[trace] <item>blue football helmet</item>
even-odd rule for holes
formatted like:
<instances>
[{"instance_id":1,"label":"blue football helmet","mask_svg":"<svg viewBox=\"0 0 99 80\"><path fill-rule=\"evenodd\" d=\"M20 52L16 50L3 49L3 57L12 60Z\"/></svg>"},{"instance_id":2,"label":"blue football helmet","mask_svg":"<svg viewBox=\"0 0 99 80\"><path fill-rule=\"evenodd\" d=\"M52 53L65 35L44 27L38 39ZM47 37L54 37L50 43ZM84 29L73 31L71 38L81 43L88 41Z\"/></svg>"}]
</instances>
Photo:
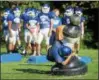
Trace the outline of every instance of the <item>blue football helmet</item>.
<instances>
[{"instance_id":1,"label":"blue football helmet","mask_svg":"<svg viewBox=\"0 0 99 80\"><path fill-rule=\"evenodd\" d=\"M48 4L44 4L42 7L42 12L45 13L49 13L50 9L50 6Z\"/></svg>"},{"instance_id":2,"label":"blue football helmet","mask_svg":"<svg viewBox=\"0 0 99 80\"><path fill-rule=\"evenodd\" d=\"M66 56L70 55L72 52L71 48L70 48L67 46L62 46L61 49L61 56L65 57Z\"/></svg>"},{"instance_id":3,"label":"blue football helmet","mask_svg":"<svg viewBox=\"0 0 99 80\"><path fill-rule=\"evenodd\" d=\"M26 13L32 8L26 8L24 12Z\"/></svg>"},{"instance_id":4,"label":"blue football helmet","mask_svg":"<svg viewBox=\"0 0 99 80\"><path fill-rule=\"evenodd\" d=\"M34 8L32 8L27 12L28 16L33 17L33 18L36 17L36 12Z\"/></svg>"},{"instance_id":5,"label":"blue football helmet","mask_svg":"<svg viewBox=\"0 0 99 80\"><path fill-rule=\"evenodd\" d=\"M17 17L19 17L21 15L21 11L19 7L15 7L13 10L14 15Z\"/></svg>"},{"instance_id":6,"label":"blue football helmet","mask_svg":"<svg viewBox=\"0 0 99 80\"><path fill-rule=\"evenodd\" d=\"M3 15L6 19L7 17L11 12L9 8L8 8L4 10L4 13Z\"/></svg>"},{"instance_id":7,"label":"blue football helmet","mask_svg":"<svg viewBox=\"0 0 99 80\"><path fill-rule=\"evenodd\" d=\"M36 16L37 16L42 12L40 10L36 9Z\"/></svg>"},{"instance_id":8,"label":"blue football helmet","mask_svg":"<svg viewBox=\"0 0 99 80\"><path fill-rule=\"evenodd\" d=\"M83 13L82 12L82 8L76 7L75 10L75 14L81 17Z\"/></svg>"},{"instance_id":9,"label":"blue football helmet","mask_svg":"<svg viewBox=\"0 0 99 80\"><path fill-rule=\"evenodd\" d=\"M69 6L65 9L65 11L64 15L68 16L72 16L74 12L74 11L73 7Z\"/></svg>"}]
</instances>

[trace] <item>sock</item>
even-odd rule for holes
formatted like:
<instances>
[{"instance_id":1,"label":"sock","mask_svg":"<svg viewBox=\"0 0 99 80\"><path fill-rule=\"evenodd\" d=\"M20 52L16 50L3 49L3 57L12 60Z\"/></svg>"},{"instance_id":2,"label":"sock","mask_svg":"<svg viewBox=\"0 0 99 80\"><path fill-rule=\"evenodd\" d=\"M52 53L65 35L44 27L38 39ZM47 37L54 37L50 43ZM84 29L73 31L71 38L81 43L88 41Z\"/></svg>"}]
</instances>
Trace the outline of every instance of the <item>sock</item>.
<instances>
[{"instance_id":1,"label":"sock","mask_svg":"<svg viewBox=\"0 0 99 80\"><path fill-rule=\"evenodd\" d=\"M40 55L41 55L40 52L39 50L37 54Z\"/></svg>"},{"instance_id":2,"label":"sock","mask_svg":"<svg viewBox=\"0 0 99 80\"><path fill-rule=\"evenodd\" d=\"M26 50L25 50L21 53L26 54Z\"/></svg>"},{"instance_id":3,"label":"sock","mask_svg":"<svg viewBox=\"0 0 99 80\"><path fill-rule=\"evenodd\" d=\"M33 54L36 54L36 51L34 51Z\"/></svg>"}]
</instances>

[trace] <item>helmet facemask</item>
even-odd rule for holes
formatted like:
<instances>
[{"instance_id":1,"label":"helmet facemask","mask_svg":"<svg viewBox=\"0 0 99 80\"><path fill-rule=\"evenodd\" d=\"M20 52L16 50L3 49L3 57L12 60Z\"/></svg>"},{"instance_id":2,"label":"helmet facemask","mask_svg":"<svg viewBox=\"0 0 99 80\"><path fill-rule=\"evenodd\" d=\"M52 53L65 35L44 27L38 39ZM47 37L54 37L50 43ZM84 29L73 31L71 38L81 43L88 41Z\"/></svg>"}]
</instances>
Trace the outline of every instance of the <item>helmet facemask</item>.
<instances>
[{"instance_id":1,"label":"helmet facemask","mask_svg":"<svg viewBox=\"0 0 99 80\"><path fill-rule=\"evenodd\" d=\"M69 9L65 11L64 15L68 16L72 16L73 14L73 10Z\"/></svg>"},{"instance_id":2,"label":"helmet facemask","mask_svg":"<svg viewBox=\"0 0 99 80\"><path fill-rule=\"evenodd\" d=\"M15 17L20 17L21 13L21 11L19 10L15 10L14 13Z\"/></svg>"},{"instance_id":3,"label":"helmet facemask","mask_svg":"<svg viewBox=\"0 0 99 80\"><path fill-rule=\"evenodd\" d=\"M29 11L28 14L29 16L34 18L36 15L34 11Z\"/></svg>"},{"instance_id":4,"label":"helmet facemask","mask_svg":"<svg viewBox=\"0 0 99 80\"><path fill-rule=\"evenodd\" d=\"M75 11L75 14L81 17L82 16L82 12L80 11Z\"/></svg>"},{"instance_id":5,"label":"helmet facemask","mask_svg":"<svg viewBox=\"0 0 99 80\"><path fill-rule=\"evenodd\" d=\"M50 7L42 7L42 12L45 13L49 13L50 9Z\"/></svg>"},{"instance_id":6,"label":"helmet facemask","mask_svg":"<svg viewBox=\"0 0 99 80\"><path fill-rule=\"evenodd\" d=\"M9 14L9 12L4 12L4 17L7 18Z\"/></svg>"}]
</instances>

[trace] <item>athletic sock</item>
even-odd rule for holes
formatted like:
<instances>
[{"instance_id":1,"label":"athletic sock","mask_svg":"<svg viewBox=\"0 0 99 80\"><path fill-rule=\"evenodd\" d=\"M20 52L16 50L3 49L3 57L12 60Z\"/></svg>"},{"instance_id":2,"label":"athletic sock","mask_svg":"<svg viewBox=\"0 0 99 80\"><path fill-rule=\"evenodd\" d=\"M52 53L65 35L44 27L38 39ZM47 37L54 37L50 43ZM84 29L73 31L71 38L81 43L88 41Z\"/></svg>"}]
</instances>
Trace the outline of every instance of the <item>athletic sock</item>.
<instances>
[{"instance_id":1,"label":"athletic sock","mask_svg":"<svg viewBox=\"0 0 99 80\"><path fill-rule=\"evenodd\" d=\"M26 50L23 50L22 54L26 54Z\"/></svg>"}]
</instances>

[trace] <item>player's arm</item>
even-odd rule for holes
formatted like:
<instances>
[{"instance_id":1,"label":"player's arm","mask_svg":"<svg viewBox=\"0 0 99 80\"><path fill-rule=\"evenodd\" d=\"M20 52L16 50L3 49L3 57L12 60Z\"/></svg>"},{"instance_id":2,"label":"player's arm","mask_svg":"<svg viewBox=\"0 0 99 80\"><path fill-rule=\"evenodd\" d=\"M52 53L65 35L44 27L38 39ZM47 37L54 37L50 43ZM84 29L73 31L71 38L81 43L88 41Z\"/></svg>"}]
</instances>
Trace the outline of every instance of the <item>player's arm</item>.
<instances>
[{"instance_id":1,"label":"player's arm","mask_svg":"<svg viewBox=\"0 0 99 80\"><path fill-rule=\"evenodd\" d=\"M62 62L63 65L67 65L71 59L75 54L73 51L65 60L65 61Z\"/></svg>"},{"instance_id":2,"label":"player's arm","mask_svg":"<svg viewBox=\"0 0 99 80\"><path fill-rule=\"evenodd\" d=\"M30 29L28 22L27 24L26 22L26 27L29 31Z\"/></svg>"},{"instance_id":3,"label":"player's arm","mask_svg":"<svg viewBox=\"0 0 99 80\"><path fill-rule=\"evenodd\" d=\"M12 30L11 32L12 26L13 16L11 15L9 15L7 19L8 23L8 28L10 35L11 37L12 35Z\"/></svg>"},{"instance_id":4,"label":"player's arm","mask_svg":"<svg viewBox=\"0 0 99 80\"><path fill-rule=\"evenodd\" d=\"M26 26L26 27L30 32L31 33L33 32L31 31L29 23L27 21Z\"/></svg>"},{"instance_id":5,"label":"player's arm","mask_svg":"<svg viewBox=\"0 0 99 80\"><path fill-rule=\"evenodd\" d=\"M84 22L82 22L81 25L81 31L82 29L81 33L82 39L84 35Z\"/></svg>"},{"instance_id":6,"label":"player's arm","mask_svg":"<svg viewBox=\"0 0 99 80\"><path fill-rule=\"evenodd\" d=\"M81 19L81 25L80 23L81 29L81 37L83 40L84 34L84 26L85 18L83 16Z\"/></svg>"},{"instance_id":7,"label":"player's arm","mask_svg":"<svg viewBox=\"0 0 99 80\"><path fill-rule=\"evenodd\" d=\"M52 32L53 26L53 19L51 19L51 24L50 29Z\"/></svg>"},{"instance_id":8,"label":"player's arm","mask_svg":"<svg viewBox=\"0 0 99 80\"><path fill-rule=\"evenodd\" d=\"M12 27L12 21L8 21L8 30L9 30L11 37L12 35L11 29Z\"/></svg>"},{"instance_id":9,"label":"player's arm","mask_svg":"<svg viewBox=\"0 0 99 80\"><path fill-rule=\"evenodd\" d=\"M20 33L21 30L21 23L18 23L18 27Z\"/></svg>"},{"instance_id":10,"label":"player's arm","mask_svg":"<svg viewBox=\"0 0 99 80\"><path fill-rule=\"evenodd\" d=\"M48 36L50 36L53 28L53 19L51 19L50 26L49 32Z\"/></svg>"},{"instance_id":11,"label":"player's arm","mask_svg":"<svg viewBox=\"0 0 99 80\"><path fill-rule=\"evenodd\" d=\"M39 34L40 29L40 25L39 18L37 18L37 22L38 32Z\"/></svg>"},{"instance_id":12,"label":"player's arm","mask_svg":"<svg viewBox=\"0 0 99 80\"><path fill-rule=\"evenodd\" d=\"M37 23L38 31L39 32L40 31L40 27L39 23Z\"/></svg>"},{"instance_id":13,"label":"player's arm","mask_svg":"<svg viewBox=\"0 0 99 80\"><path fill-rule=\"evenodd\" d=\"M63 33L63 28L66 26L62 25L60 27L59 25L56 29L56 39L58 40L62 40L64 38Z\"/></svg>"},{"instance_id":14,"label":"player's arm","mask_svg":"<svg viewBox=\"0 0 99 80\"><path fill-rule=\"evenodd\" d=\"M62 62L63 65L67 65L73 56L77 56L75 48L75 44L73 48L72 46L72 53L65 59L66 60Z\"/></svg>"}]
</instances>

